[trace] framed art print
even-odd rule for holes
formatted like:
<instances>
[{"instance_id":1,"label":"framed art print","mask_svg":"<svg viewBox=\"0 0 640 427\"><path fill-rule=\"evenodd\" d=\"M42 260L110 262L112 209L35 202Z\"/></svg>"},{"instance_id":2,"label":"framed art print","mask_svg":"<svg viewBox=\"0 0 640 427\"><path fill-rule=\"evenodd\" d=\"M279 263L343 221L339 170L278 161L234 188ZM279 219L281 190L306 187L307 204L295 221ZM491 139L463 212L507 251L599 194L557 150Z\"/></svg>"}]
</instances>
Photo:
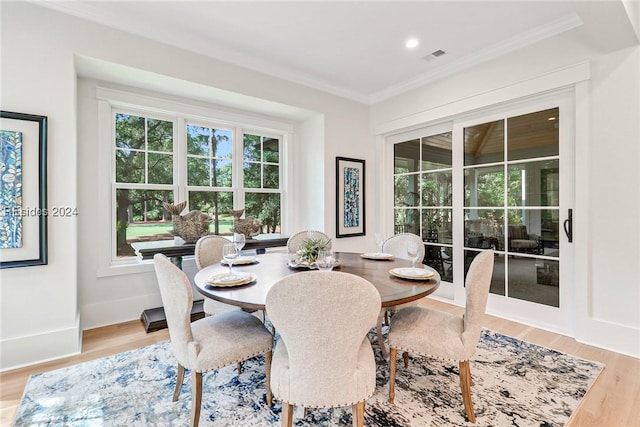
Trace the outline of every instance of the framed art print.
<instances>
[{"instance_id":1,"label":"framed art print","mask_svg":"<svg viewBox=\"0 0 640 427\"><path fill-rule=\"evenodd\" d=\"M336 157L336 238L360 236L365 235L365 161L357 159L341 157Z\"/></svg>"},{"instance_id":2,"label":"framed art print","mask_svg":"<svg viewBox=\"0 0 640 427\"><path fill-rule=\"evenodd\" d=\"M46 173L47 117L4 111L0 111L0 200L2 207L0 214L0 268L24 267L47 264L47 192Z\"/></svg>"}]
</instances>

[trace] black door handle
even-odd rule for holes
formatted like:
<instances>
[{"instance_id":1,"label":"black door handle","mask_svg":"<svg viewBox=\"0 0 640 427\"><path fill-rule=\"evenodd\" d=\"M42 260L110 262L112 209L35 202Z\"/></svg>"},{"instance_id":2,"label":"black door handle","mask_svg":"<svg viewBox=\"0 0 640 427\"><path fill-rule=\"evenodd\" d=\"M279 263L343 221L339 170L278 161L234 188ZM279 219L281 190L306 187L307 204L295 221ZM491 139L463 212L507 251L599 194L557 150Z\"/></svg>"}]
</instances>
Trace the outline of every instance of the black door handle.
<instances>
[{"instance_id":1,"label":"black door handle","mask_svg":"<svg viewBox=\"0 0 640 427\"><path fill-rule=\"evenodd\" d=\"M569 243L573 242L572 241L573 234L572 225L572 209L568 209L568 217L563 223L563 227Z\"/></svg>"}]
</instances>

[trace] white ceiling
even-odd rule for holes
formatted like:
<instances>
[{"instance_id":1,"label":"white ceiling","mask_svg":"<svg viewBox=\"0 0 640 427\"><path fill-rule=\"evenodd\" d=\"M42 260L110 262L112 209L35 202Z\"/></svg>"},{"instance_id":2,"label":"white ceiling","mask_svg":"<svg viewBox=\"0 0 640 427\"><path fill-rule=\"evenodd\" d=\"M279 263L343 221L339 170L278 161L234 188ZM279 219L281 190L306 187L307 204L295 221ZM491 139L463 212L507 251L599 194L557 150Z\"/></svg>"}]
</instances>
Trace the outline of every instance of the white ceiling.
<instances>
[{"instance_id":1,"label":"white ceiling","mask_svg":"<svg viewBox=\"0 0 640 427\"><path fill-rule=\"evenodd\" d=\"M264 1L97 1L91 0L63 1L34 1L41 5L165 43L367 103L382 99L576 27L587 25L593 26L595 31L601 31L602 23L598 24L608 12L600 7L620 9L620 0L578 2L573 0L539 1L355 1L321 2L299 1L278 2ZM411 51L403 45L410 36L420 40L419 47ZM447 53L437 58L430 54L440 49Z\"/></svg>"}]
</instances>

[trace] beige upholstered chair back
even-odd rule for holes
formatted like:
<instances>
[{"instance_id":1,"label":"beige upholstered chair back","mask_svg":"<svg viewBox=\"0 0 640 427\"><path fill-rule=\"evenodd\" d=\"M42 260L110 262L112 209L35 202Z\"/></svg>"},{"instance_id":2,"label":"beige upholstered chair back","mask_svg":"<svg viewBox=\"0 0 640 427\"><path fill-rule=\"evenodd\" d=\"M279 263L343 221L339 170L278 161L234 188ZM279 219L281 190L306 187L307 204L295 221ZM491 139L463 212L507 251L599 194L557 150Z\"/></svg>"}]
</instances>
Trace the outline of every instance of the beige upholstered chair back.
<instances>
[{"instance_id":1,"label":"beige upholstered chair back","mask_svg":"<svg viewBox=\"0 0 640 427\"><path fill-rule=\"evenodd\" d=\"M464 319L464 331L462 335L463 344L470 358L474 352L480 337L493 272L494 260L494 253L492 249L479 253L473 260L469 268L465 282L466 299L466 303Z\"/></svg>"},{"instance_id":2,"label":"beige upholstered chair back","mask_svg":"<svg viewBox=\"0 0 640 427\"><path fill-rule=\"evenodd\" d=\"M329 236L324 233L320 231L314 230L304 230L306 231L301 231L294 234L288 239L287 244L287 248L289 253L293 253L298 251L302 242L308 239L321 239L329 242L328 249L332 248L331 247L331 240Z\"/></svg>"},{"instance_id":3,"label":"beige upholstered chair back","mask_svg":"<svg viewBox=\"0 0 640 427\"><path fill-rule=\"evenodd\" d=\"M191 313L193 302L192 288L188 277L163 254L155 254L154 259L154 264L169 331L172 350L181 365L187 367L191 366L188 347L193 340L191 326Z\"/></svg>"},{"instance_id":4,"label":"beige upholstered chair back","mask_svg":"<svg viewBox=\"0 0 640 427\"><path fill-rule=\"evenodd\" d=\"M288 354L289 369L282 381L272 379L272 384L277 383L279 389L273 391L275 395L292 404L309 407L329 407L355 404L370 396L375 388L375 372L371 371L371 377L366 380L356 372L358 366L375 363L367 333L375 323L381 307L380 295L376 288L365 279L348 273L311 271L299 273L285 277L273 286L266 297L266 311L275 328L279 333ZM278 358L278 348L273 356Z\"/></svg>"},{"instance_id":5,"label":"beige upholstered chair back","mask_svg":"<svg viewBox=\"0 0 640 427\"><path fill-rule=\"evenodd\" d=\"M214 235L208 235L200 238L196 243L194 255L197 267L200 269L218 262L223 258L223 245L231 241L222 236Z\"/></svg>"},{"instance_id":6,"label":"beige upholstered chair back","mask_svg":"<svg viewBox=\"0 0 640 427\"><path fill-rule=\"evenodd\" d=\"M384 241L382 249L383 252L392 254L398 258L411 260L407 252L407 243L412 240L418 242L419 252L418 263L422 263L425 253L424 243L419 236L411 233L401 233L388 238Z\"/></svg>"}]
</instances>

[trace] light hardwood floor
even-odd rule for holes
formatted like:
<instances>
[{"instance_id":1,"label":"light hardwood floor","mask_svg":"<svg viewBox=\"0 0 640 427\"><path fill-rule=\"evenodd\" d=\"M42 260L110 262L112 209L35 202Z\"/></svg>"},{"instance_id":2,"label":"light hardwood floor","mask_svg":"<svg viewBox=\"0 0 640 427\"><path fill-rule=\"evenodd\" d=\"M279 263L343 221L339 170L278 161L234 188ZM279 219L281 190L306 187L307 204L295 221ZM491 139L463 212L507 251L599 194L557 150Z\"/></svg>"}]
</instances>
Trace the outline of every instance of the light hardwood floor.
<instances>
[{"instance_id":1,"label":"light hardwood floor","mask_svg":"<svg viewBox=\"0 0 640 427\"><path fill-rule=\"evenodd\" d=\"M604 363L606 366L573 415L568 427L640 427L640 360L591 346L578 343L571 338L488 315L485 324L486 328L530 342L587 359ZM83 335L83 348L81 354L54 361L0 373L0 425L10 425L13 419L27 381L30 375L64 367L148 345L168 340L168 331L164 330L146 334L142 322L138 320L86 331ZM462 313L462 308L427 298L420 304L449 312ZM471 367L473 373L473 361Z\"/></svg>"}]
</instances>

